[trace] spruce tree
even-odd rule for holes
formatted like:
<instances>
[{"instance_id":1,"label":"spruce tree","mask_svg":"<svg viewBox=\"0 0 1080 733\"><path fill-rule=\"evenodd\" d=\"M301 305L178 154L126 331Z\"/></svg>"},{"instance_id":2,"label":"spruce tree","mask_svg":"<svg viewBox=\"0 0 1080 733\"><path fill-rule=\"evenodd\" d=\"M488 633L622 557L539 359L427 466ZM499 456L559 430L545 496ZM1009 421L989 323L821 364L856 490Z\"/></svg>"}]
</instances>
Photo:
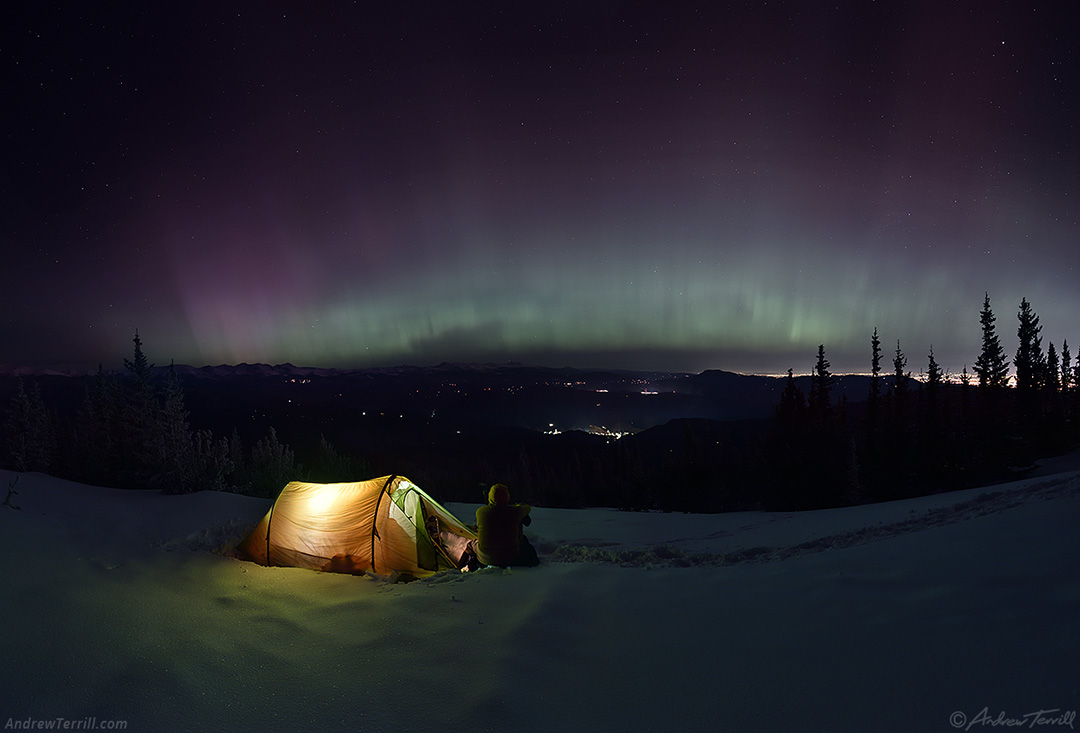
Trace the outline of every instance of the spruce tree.
<instances>
[{"instance_id":1,"label":"spruce tree","mask_svg":"<svg viewBox=\"0 0 1080 733\"><path fill-rule=\"evenodd\" d=\"M342 454L322 435L312 467L305 475L306 480L317 482L335 482L347 480L351 477L366 475L370 470L366 463Z\"/></svg>"},{"instance_id":2,"label":"spruce tree","mask_svg":"<svg viewBox=\"0 0 1080 733\"><path fill-rule=\"evenodd\" d=\"M940 475L944 459L945 447L942 443L947 432L946 421L948 416L946 411L942 409L943 398L942 393L942 386L944 382L944 373L937 361L931 344L928 354L927 376L919 418L919 431L920 451L916 459L925 478L933 478Z\"/></svg>"},{"instance_id":3,"label":"spruce tree","mask_svg":"<svg viewBox=\"0 0 1080 733\"><path fill-rule=\"evenodd\" d=\"M123 402L119 382L105 374L100 363L95 379L87 389L76 417L72 463L73 476L78 480L97 485L112 485L116 483L122 439L121 433Z\"/></svg>"},{"instance_id":4,"label":"spruce tree","mask_svg":"<svg viewBox=\"0 0 1080 733\"><path fill-rule=\"evenodd\" d=\"M804 412L805 406L805 397L802 391L798 386L793 374L793 370L788 368L784 391L782 392L777 410L777 417L781 422L790 423L798 420Z\"/></svg>"},{"instance_id":5,"label":"spruce tree","mask_svg":"<svg viewBox=\"0 0 1080 733\"><path fill-rule=\"evenodd\" d=\"M940 366L936 361L934 354L933 346L931 344L928 356L927 383L928 387L935 388L939 386L943 383L943 372Z\"/></svg>"},{"instance_id":6,"label":"spruce tree","mask_svg":"<svg viewBox=\"0 0 1080 733\"><path fill-rule=\"evenodd\" d=\"M1063 342L1060 371L1060 382L1062 390L1067 392L1073 383L1072 378L1072 372L1070 348L1066 339Z\"/></svg>"},{"instance_id":7,"label":"spruce tree","mask_svg":"<svg viewBox=\"0 0 1080 733\"><path fill-rule=\"evenodd\" d=\"M160 405L155 394L152 379L153 365L149 363L142 349L142 341L137 330L132 340L134 344L133 359L124 358L124 364L129 374L122 418L122 428L119 432L118 453L121 463L118 473L118 482L122 488L144 488L154 483L154 478L160 469L158 432L160 425Z\"/></svg>"},{"instance_id":8,"label":"spruce tree","mask_svg":"<svg viewBox=\"0 0 1080 733\"><path fill-rule=\"evenodd\" d=\"M1019 344L1014 361L1016 373L1016 386L1018 393L1030 393L1041 386L1045 369L1045 358L1042 353L1039 318L1031 307L1027 300L1023 297L1018 312L1019 324L1017 332Z\"/></svg>"},{"instance_id":9,"label":"spruce tree","mask_svg":"<svg viewBox=\"0 0 1080 733\"><path fill-rule=\"evenodd\" d=\"M1001 388L1007 384L1009 363L996 333L995 317L992 311L988 293L986 293L982 310L980 314L980 321L982 328L982 350L974 365L974 371L978 378L978 383L981 388Z\"/></svg>"},{"instance_id":10,"label":"spruce tree","mask_svg":"<svg viewBox=\"0 0 1080 733\"><path fill-rule=\"evenodd\" d=\"M224 438L216 438L210 430L198 430L193 434L191 454L184 474L185 482L183 490L188 491L211 490L223 491L229 488L228 477L234 473L234 467L230 455L231 449L229 441Z\"/></svg>"},{"instance_id":11,"label":"spruce tree","mask_svg":"<svg viewBox=\"0 0 1080 733\"><path fill-rule=\"evenodd\" d=\"M1059 392L1061 388L1060 377L1060 362L1054 344L1050 341L1047 348L1046 364L1043 380L1044 386L1048 392L1054 393Z\"/></svg>"},{"instance_id":12,"label":"spruce tree","mask_svg":"<svg viewBox=\"0 0 1080 733\"><path fill-rule=\"evenodd\" d=\"M882 387L881 366L882 350L877 328L875 326L871 340L871 378L867 403L864 432L865 436L865 446L864 457L865 469L860 469L870 476L872 482L880 464L880 445L879 436L882 430L881 419Z\"/></svg>"},{"instance_id":13,"label":"spruce tree","mask_svg":"<svg viewBox=\"0 0 1080 733\"><path fill-rule=\"evenodd\" d=\"M907 381L911 376L910 372L905 371L907 363L906 357L901 348L901 343L898 338L893 362L894 370L894 390L899 401L906 393Z\"/></svg>"},{"instance_id":14,"label":"spruce tree","mask_svg":"<svg viewBox=\"0 0 1080 733\"><path fill-rule=\"evenodd\" d=\"M872 349L872 364L870 392L870 401L875 402L880 395L881 355L881 343L878 337L878 330L875 326L871 341Z\"/></svg>"},{"instance_id":15,"label":"spruce tree","mask_svg":"<svg viewBox=\"0 0 1080 733\"><path fill-rule=\"evenodd\" d=\"M56 454L56 441L53 420L45 405L37 382L32 382L29 390L25 389L21 378L16 381L16 391L10 402L7 416L6 429L7 442L5 459L12 470L20 472L28 471L47 472L53 468Z\"/></svg>"},{"instance_id":16,"label":"spruce tree","mask_svg":"<svg viewBox=\"0 0 1080 733\"><path fill-rule=\"evenodd\" d=\"M926 386L926 391L928 406L928 411L933 418L939 402L941 390L945 380L944 373L940 365L936 360L932 344L929 350L928 359Z\"/></svg>"},{"instance_id":17,"label":"spruce tree","mask_svg":"<svg viewBox=\"0 0 1080 733\"><path fill-rule=\"evenodd\" d=\"M878 330L875 326L871 341L872 350L871 355L872 368L867 407L867 420L869 428L873 432L877 423L881 394L881 343L878 337Z\"/></svg>"},{"instance_id":18,"label":"spruce tree","mask_svg":"<svg viewBox=\"0 0 1080 733\"><path fill-rule=\"evenodd\" d=\"M248 493L251 488L248 467L244 455L243 443L235 426L228 441L228 458L231 471L229 478L233 490L243 493Z\"/></svg>"},{"instance_id":19,"label":"spruce tree","mask_svg":"<svg viewBox=\"0 0 1080 733\"><path fill-rule=\"evenodd\" d=\"M152 371L154 365L149 363L142 350L142 342L137 328L133 337L134 348L133 359L124 358L124 365L131 373L139 389L149 391Z\"/></svg>"},{"instance_id":20,"label":"spruce tree","mask_svg":"<svg viewBox=\"0 0 1080 733\"><path fill-rule=\"evenodd\" d=\"M835 380L829 369L831 364L825 357L823 344L818 347L818 355L811 381L809 404L811 412L817 417L824 417L831 411L831 390Z\"/></svg>"},{"instance_id":21,"label":"spruce tree","mask_svg":"<svg viewBox=\"0 0 1080 733\"><path fill-rule=\"evenodd\" d=\"M191 479L193 454L192 434L188 421L189 414L185 407L183 389L175 370L174 364L170 363L169 371L164 384L162 406L157 418L156 433L156 452L152 485L169 493L177 493L194 490Z\"/></svg>"},{"instance_id":22,"label":"spruce tree","mask_svg":"<svg viewBox=\"0 0 1080 733\"><path fill-rule=\"evenodd\" d=\"M302 472L302 468L296 462L294 453L291 448L280 442L274 428L270 427L267 437L257 442L252 448L250 464L248 466L251 488L256 494L274 497L286 483L295 479L296 475Z\"/></svg>"}]
</instances>

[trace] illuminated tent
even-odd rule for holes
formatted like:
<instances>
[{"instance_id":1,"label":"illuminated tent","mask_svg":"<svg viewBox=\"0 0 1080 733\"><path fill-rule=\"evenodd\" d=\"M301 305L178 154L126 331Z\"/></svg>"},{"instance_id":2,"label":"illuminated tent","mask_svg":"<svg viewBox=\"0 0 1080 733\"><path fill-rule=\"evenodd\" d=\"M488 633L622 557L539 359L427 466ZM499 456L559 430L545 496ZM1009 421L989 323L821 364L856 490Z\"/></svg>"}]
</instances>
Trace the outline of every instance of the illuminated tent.
<instances>
[{"instance_id":1,"label":"illuminated tent","mask_svg":"<svg viewBox=\"0 0 1080 733\"><path fill-rule=\"evenodd\" d=\"M292 482L285 486L268 512L237 549L240 555L263 565L290 566L345 573L406 574L421 577L443 569L460 567L467 542L477 539L475 533L413 483L401 476L387 476L360 482L324 484Z\"/></svg>"}]
</instances>

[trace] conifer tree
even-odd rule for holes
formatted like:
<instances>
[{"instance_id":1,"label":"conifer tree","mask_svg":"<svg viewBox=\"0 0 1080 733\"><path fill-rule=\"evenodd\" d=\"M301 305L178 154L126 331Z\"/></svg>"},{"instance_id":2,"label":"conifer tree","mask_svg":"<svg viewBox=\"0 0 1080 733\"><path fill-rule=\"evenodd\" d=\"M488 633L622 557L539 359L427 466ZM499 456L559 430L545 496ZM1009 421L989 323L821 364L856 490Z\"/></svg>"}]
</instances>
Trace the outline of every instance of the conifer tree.
<instances>
[{"instance_id":1,"label":"conifer tree","mask_svg":"<svg viewBox=\"0 0 1080 733\"><path fill-rule=\"evenodd\" d=\"M118 383L106 375L100 363L94 382L87 389L76 417L72 462L76 477L91 484L108 485L115 483L119 449L122 402Z\"/></svg>"},{"instance_id":2,"label":"conifer tree","mask_svg":"<svg viewBox=\"0 0 1080 733\"><path fill-rule=\"evenodd\" d=\"M960 413L962 420L966 422L971 412L971 376L967 369L967 365L965 363L960 376Z\"/></svg>"},{"instance_id":3,"label":"conifer tree","mask_svg":"<svg viewBox=\"0 0 1080 733\"><path fill-rule=\"evenodd\" d=\"M946 448L943 443L948 430L945 424L949 413L942 409L943 398L942 389L944 382L944 373L935 356L932 344L929 348L925 387L922 391L923 400L920 406L918 420L920 449L915 459L920 472L925 478L932 479L940 475L945 459Z\"/></svg>"},{"instance_id":4,"label":"conifer tree","mask_svg":"<svg viewBox=\"0 0 1080 733\"><path fill-rule=\"evenodd\" d=\"M877 429L881 398L881 343L878 336L878 330L875 326L871 341L871 362L872 366L866 416L867 428L871 434Z\"/></svg>"},{"instance_id":5,"label":"conifer tree","mask_svg":"<svg viewBox=\"0 0 1080 733\"><path fill-rule=\"evenodd\" d=\"M183 491L216 490L221 491L229 488L228 478L234 471L230 455L230 442L223 438L217 438L208 430L198 430L193 434L191 454L185 466Z\"/></svg>"},{"instance_id":6,"label":"conifer tree","mask_svg":"<svg viewBox=\"0 0 1080 733\"><path fill-rule=\"evenodd\" d=\"M901 348L901 343L898 338L893 362L894 370L894 390L899 401L906 393L907 381L910 377L911 373L906 371L907 360Z\"/></svg>"},{"instance_id":7,"label":"conifer tree","mask_svg":"<svg viewBox=\"0 0 1080 733\"><path fill-rule=\"evenodd\" d=\"M175 365L171 362L163 389L164 393L160 412L157 417L156 434L156 453L152 485L170 493L177 493L193 490L189 475L192 469L193 453L192 435L188 421L189 414L185 407L183 389L175 370Z\"/></svg>"},{"instance_id":8,"label":"conifer tree","mask_svg":"<svg viewBox=\"0 0 1080 733\"><path fill-rule=\"evenodd\" d=\"M974 365L974 370L978 378L978 383L981 388L998 388L1003 387L1007 384L1009 363L1006 358L997 335L995 323L996 319L992 311L988 293L986 293L982 310L980 314L980 321L982 328L982 350Z\"/></svg>"},{"instance_id":9,"label":"conifer tree","mask_svg":"<svg viewBox=\"0 0 1080 733\"><path fill-rule=\"evenodd\" d=\"M118 481L122 487L144 487L151 482L159 467L157 429L159 425L159 405L153 391L152 376L153 365L149 363L142 349L142 341L137 330L132 340L134 344L133 359L123 359L131 381L131 387L127 391L123 414L122 427L118 436L118 453L122 463L119 469Z\"/></svg>"},{"instance_id":10,"label":"conifer tree","mask_svg":"<svg viewBox=\"0 0 1080 733\"><path fill-rule=\"evenodd\" d=\"M802 391L798 386L793 374L793 370L788 368L784 391L782 392L777 410L777 416L781 421L789 423L801 416L805 408L805 397Z\"/></svg>"},{"instance_id":11,"label":"conifer tree","mask_svg":"<svg viewBox=\"0 0 1080 733\"><path fill-rule=\"evenodd\" d=\"M1070 348L1067 339L1063 341L1060 371L1060 382L1062 390L1067 392L1073 384L1072 377L1072 372Z\"/></svg>"},{"instance_id":12,"label":"conifer tree","mask_svg":"<svg viewBox=\"0 0 1080 733\"><path fill-rule=\"evenodd\" d=\"M141 390L149 392L153 365L149 363L142 350L142 342L137 328L133 337L134 348L133 359L124 358L124 365L131 373L135 380L137 387Z\"/></svg>"},{"instance_id":13,"label":"conifer tree","mask_svg":"<svg viewBox=\"0 0 1080 733\"><path fill-rule=\"evenodd\" d=\"M941 400L940 394L944 379L944 372L936 360L932 344L929 348L926 385L926 402L925 417L930 423L932 430L936 432L940 428L938 412Z\"/></svg>"},{"instance_id":14,"label":"conifer tree","mask_svg":"<svg viewBox=\"0 0 1080 733\"><path fill-rule=\"evenodd\" d=\"M1054 393L1059 392L1061 388L1060 379L1060 362L1053 342L1049 342L1047 347L1046 366L1043 382L1044 386L1049 392Z\"/></svg>"},{"instance_id":15,"label":"conifer tree","mask_svg":"<svg viewBox=\"0 0 1080 733\"><path fill-rule=\"evenodd\" d=\"M881 446L879 438L883 428L881 421L882 390L881 361L882 357L881 342L878 334L878 330L875 326L871 340L871 378L867 403L864 432L865 446L864 457L865 471L873 480L881 460Z\"/></svg>"},{"instance_id":16,"label":"conifer tree","mask_svg":"<svg viewBox=\"0 0 1080 733\"><path fill-rule=\"evenodd\" d=\"M348 478L367 474L370 469L366 464L351 457L343 455L322 435L312 467L306 474L307 480L318 482L335 482L349 480Z\"/></svg>"},{"instance_id":17,"label":"conifer tree","mask_svg":"<svg viewBox=\"0 0 1080 733\"><path fill-rule=\"evenodd\" d=\"M1042 353L1039 318L1031 307L1027 300L1023 297L1018 312L1019 325L1017 332L1019 344L1014 361L1016 373L1016 386L1019 393L1030 393L1041 386L1045 369L1045 358Z\"/></svg>"},{"instance_id":18,"label":"conifer tree","mask_svg":"<svg viewBox=\"0 0 1080 733\"><path fill-rule=\"evenodd\" d=\"M53 468L56 452L56 438L52 419L45 405L37 382L32 382L30 389L26 390L21 378L16 381L16 391L9 405L6 424L7 443L5 459L12 470L21 472L26 471L48 472Z\"/></svg>"},{"instance_id":19,"label":"conifer tree","mask_svg":"<svg viewBox=\"0 0 1080 733\"><path fill-rule=\"evenodd\" d=\"M932 344L929 349L925 395L924 421L930 434L938 435L942 430L941 419L942 389L945 379L943 370L936 360Z\"/></svg>"},{"instance_id":20,"label":"conifer tree","mask_svg":"<svg viewBox=\"0 0 1080 733\"><path fill-rule=\"evenodd\" d=\"M831 364L825 357L823 344L819 345L817 359L811 379L809 406L812 413L819 418L827 415L831 409L831 390L834 384L834 378L829 369Z\"/></svg>"},{"instance_id":21,"label":"conifer tree","mask_svg":"<svg viewBox=\"0 0 1080 733\"><path fill-rule=\"evenodd\" d=\"M943 380L943 373L940 366L936 361L932 345L931 344L928 356L929 359L927 373L927 383L928 387L936 387L942 384Z\"/></svg>"},{"instance_id":22,"label":"conifer tree","mask_svg":"<svg viewBox=\"0 0 1080 733\"><path fill-rule=\"evenodd\" d=\"M249 469L252 490L259 494L273 497L288 482L295 479L296 475L301 472L301 467L297 465L293 450L279 441L275 429L271 427L266 438L258 441L252 449Z\"/></svg>"},{"instance_id":23,"label":"conifer tree","mask_svg":"<svg viewBox=\"0 0 1080 733\"><path fill-rule=\"evenodd\" d=\"M872 365L870 391L869 399L871 403L876 403L880 395L881 363L881 343L878 337L878 330L875 326L871 341L872 349Z\"/></svg>"},{"instance_id":24,"label":"conifer tree","mask_svg":"<svg viewBox=\"0 0 1080 733\"><path fill-rule=\"evenodd\" d=\"M251 486L247 462L244 457L243 443L235 426L228 441L228 457L231 470L231 484L234 490L244 493L250 492Z\"/></svg>"}]
</instances>

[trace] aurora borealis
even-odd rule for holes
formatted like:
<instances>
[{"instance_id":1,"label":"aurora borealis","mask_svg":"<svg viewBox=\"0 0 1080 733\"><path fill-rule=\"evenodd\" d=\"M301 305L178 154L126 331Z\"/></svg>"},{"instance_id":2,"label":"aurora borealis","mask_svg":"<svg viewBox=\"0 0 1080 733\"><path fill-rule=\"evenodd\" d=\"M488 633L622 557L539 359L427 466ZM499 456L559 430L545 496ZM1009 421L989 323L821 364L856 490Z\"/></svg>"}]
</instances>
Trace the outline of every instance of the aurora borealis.
<instances>
[{"instance_id":1,"label":"aurora borealis","mask_svg":"<svg viewBox=\"0 0 1080 733\"><path fill-rule=\"evenodd\" d=\"M899 338L916 373L930 347L946 370L970 369L979 350L979 308L989 291L1007 353L1015 351L1015 308L1027 296L1042 320L1044 341L1080 343L1077 61L1068 3L852 3L823 9L818 3L507 3L312 4L195 2L178 5L33 3L14 11L2 34L8 81L3 176L5 301L0 364L86 366L118 363L137 327L153 360L195 364L262 362L344 367L512 360L542 365L805 373L822 342L836 371L868 370L870 333L878 327L887 356Z\"/></svg>"}]
</instances>

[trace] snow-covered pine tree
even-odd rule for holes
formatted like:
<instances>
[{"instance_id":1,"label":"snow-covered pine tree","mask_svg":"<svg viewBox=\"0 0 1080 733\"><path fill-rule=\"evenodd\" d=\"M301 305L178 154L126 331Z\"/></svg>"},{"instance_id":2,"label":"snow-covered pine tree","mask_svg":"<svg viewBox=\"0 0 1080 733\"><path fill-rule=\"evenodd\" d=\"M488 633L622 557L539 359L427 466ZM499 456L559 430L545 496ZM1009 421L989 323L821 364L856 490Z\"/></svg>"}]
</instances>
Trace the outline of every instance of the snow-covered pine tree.
<instances>
[{"instance_id":1,"label":"snow-covered pine tree","mask_svg":"<svg viewBox=\"0 0 1080 733\"><path fill-rule=\"evenodd\" d=\"M33 381L28 391L25 387L21 378L16 381L16 390L9 405L6 424L6 462L11 469L19 472L28 471L48 472L52 469L56 455L56 435L52 417L45 406L38 383Z\"/></svg>"},{"instance_id":2,"label":"snow-covered pine tree","mask_svg":"<svg viewBox=\"0 0 1080 733\"><path fill-rule=\"evenodd\" d=\"M123 402L119 381L106 375L100 363L96 376L92 384L87 387L82 404L77 412L72 444L71 469L75 477L82 481L98 485L112 485L116 483L119 451L122 438L120 432L122 421Z\"/></svg>"},{"instance_id":3,"label":"snow-covered pine tree","mask_svg":"<svg viewBox=\"0 0 1080 733\"><path fill-rule=\"evenodd\" d=\"M155 426L156 454L152 485L168 493L179 493L196 490L191 481L193 454L192 434L188 421L189 413L185 407L183 387L175 370L175 365L171 362L167 376L162 389L163 395Z\"/></svg>"},{"instance_id":4,"label":"snow-covered pine tree","mask_svg":"<svg viewBox=\"0 0 1080 733\"><path fill-rule=\"evenodd\" d=\"M248 471L253 492L272 497L288 482L294 480L301 470L295 459L292 449L280 442L274 428L270 427L267 437L258 441L252 449Z\"/></svg>"}]
</instances>

